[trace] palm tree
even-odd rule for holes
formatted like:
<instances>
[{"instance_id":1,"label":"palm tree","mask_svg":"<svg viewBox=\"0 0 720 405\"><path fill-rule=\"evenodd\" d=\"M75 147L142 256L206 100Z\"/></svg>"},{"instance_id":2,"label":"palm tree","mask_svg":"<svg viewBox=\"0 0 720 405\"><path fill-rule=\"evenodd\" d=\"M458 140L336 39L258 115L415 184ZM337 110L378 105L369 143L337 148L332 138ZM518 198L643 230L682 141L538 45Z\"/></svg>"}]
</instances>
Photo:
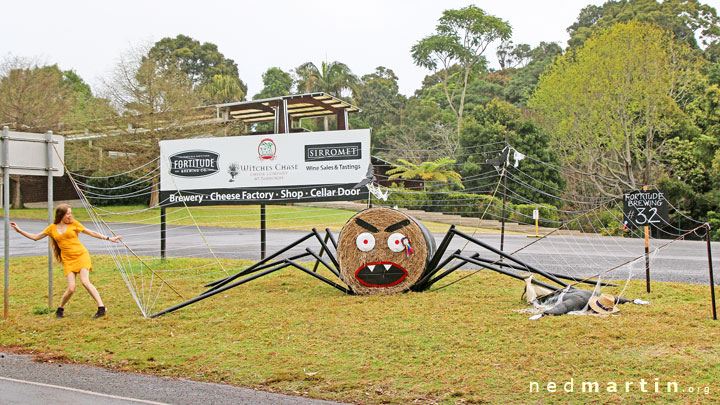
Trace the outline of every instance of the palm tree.
<instances>
[{"instance_id":1,"label":"palm tree","mask_svg":"<svg viewBox=\"0 0 720 405\"><path fill-rule=\"evenodd\" d=\"M229 75L215 75L203 88L203 93L207 101L211 103L226 103L238 101L244 101L246 94L246 87L241 81L234 77Z\"/></svg>"},{"instance_id":2,"label":"palm tree","mask_svg":"<svg viewBox=\"0 0 720 405\"><path fill-rule=\"evenodd\" d=\"M322 62L319 69L313 62L306 62L295 69L297 88L299 92L324 92L339 98L346 92L354 92L356 86L359 82L358 78L354 75L346 64L336 61L330 63ZM328 119L324 116L324 130L328 131Z\"/></svg>"},{"instance_id":3,"label":"palm tree","mask_svg":"<svg viewBox=\"0 0 720 405\"><path fill-rule=\"evenodd\" d=\"M432 161L424 162L419 165L415 164L404 159L398 159L399 164L393 164L394 168L385 173L390 175L389 179L410 179L419 178L425 181L430 181L446 183L451 182L460 188L465 189L461 181L462 176L458 173L452 170L448 170L444 167L456 163L456 160L447 157L443 157ZM424 182L423 186L424 192L426 188Z\"/></svg>"}]
</instances>

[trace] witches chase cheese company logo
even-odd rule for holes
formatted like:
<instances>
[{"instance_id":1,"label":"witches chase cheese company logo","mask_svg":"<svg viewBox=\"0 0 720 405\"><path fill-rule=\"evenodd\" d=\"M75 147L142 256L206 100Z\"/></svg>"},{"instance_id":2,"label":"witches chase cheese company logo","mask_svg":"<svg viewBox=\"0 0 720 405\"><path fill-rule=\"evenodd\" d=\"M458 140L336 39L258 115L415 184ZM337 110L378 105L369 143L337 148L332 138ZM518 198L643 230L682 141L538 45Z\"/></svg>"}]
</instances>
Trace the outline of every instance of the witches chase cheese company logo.
<instances>
[{"instance_id":1,"label":"witches chase cheese company logo","mask_svg":"<svg viewBox=\"0 0 720 405\"><path fill-rule=\"evenodd\" d=\"M196 150L181 152L170 156L170 174L175 176L188 177L200 177L212 175L219 171L218 162L219 154L209 151Z\"/></svg>"},{"instance_id":2,"label":"witches chase cheese company logo","mask_svg":"<svg viewBox=\"0 0 720 405\"><path fill-rule=\"evenodd\" d=\"M311 145L305 145L305 162L323 161L344 160L354 160L362 158L361 147L361 142L353 142L351 143L321 144Z\"/></svg>"},{"instance_id":3,"label":"witches chase cheese company logo","mask_svg":"<svg viewBox=\"0 0 720 405\"><path fill-rule=\"evenodd\" d=\"M258 146L258 154L261 159L266 160L271 160L275 159L276 155L277 147L272 139L267 138L262 140Z\"/></svg>"}]
</instances>

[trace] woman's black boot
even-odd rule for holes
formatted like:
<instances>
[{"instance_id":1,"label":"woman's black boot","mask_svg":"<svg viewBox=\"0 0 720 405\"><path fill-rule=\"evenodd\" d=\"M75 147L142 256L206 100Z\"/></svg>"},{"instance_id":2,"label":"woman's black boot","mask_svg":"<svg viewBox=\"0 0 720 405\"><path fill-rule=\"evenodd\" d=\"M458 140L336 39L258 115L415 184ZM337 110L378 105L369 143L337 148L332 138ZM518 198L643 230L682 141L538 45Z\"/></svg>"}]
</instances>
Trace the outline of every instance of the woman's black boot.
<instances>
[{"instance_id":1,"label":"woman's black boot","mask_svg":"<svg viewBox=\"0 0 720 405\"><path fill-rule=\"evenodd\" d=\"M99 318L105 316L106 312L106 310L105 306L100 306L97 311L95 315L93 315L93 317L94 319Z\"/></svg>"}]
</instances>

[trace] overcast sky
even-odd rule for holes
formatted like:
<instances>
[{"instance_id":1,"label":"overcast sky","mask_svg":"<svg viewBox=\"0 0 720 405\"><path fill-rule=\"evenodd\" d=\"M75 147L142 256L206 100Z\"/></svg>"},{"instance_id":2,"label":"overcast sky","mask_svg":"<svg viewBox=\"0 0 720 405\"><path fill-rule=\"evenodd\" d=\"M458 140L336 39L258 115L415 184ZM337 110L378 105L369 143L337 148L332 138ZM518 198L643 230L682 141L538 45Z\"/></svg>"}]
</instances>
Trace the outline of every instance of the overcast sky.
<instances>
[{"instance_id":1,"label":"overcast sky","mask_svg":"<svg viewBox=\"0 0 720 405\"><path fill-rule=\"evenodd\" d=\"M66 0L62 1L9 1L3 3L0 27L0 56L18 56L36 58L45 63L58 65L62 70L73 69L97 91L101 78L106 77L124 50L144 44L151 44L163 38L184 34L202 42L213 42L224 55L237 63L241 79L247 83L249 97L262 89L262 74L270 67L279 67L287 72L305 62L339 61L346 63L357 76L371 73L379 64L391 69L398 75L401 94L411 95L429 72L414 65L409 50L418 40L432 33L443 10L460 8L473 4L511 23L514 43L558 42L564 48L569 37L565 29L574 23L581 9L589 4L601 5L604 0L434 0L365 0L352 2L315 0L229 1L212 0L194 1L179 0L171 1L127 0L120 2ZM494 49L487 52L491 65L497 67ZM720 0L705 0L704 2L720 10Z\"/></svg>"}]
</instances>

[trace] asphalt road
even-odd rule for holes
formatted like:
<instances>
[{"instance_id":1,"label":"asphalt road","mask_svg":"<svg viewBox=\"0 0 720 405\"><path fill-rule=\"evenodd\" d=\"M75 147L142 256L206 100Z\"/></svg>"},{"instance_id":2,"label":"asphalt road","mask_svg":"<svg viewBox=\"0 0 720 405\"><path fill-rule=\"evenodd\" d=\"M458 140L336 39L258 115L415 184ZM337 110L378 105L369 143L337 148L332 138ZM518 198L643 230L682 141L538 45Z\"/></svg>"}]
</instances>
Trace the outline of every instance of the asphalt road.
<instances>
[{"instance_id":1,"label":"asphalt road","mask_svg":"<svg viewBox=\"0 0 720 405\"><path fill-rule=\"evenodd\" d=\"M61 404L83 405L108 404L112 405L129 404L228 404L309 405L336 404L332 402L265 392L221 384L197 382L189 380L115 371L93 366L66 364L55 362L33 362L29 356L0 353L0 403L6 405L23 404Z\"/></svg>"},{"instance_id":2,"label":"asphalt road","mask_svg":"<svg viewBox=\"0 0 720 405\"><path fill-rule=\"evenodd\" d=\"M602 279L645 279L644 240L614 237L553 235L529 246L536 239L521 235L505 235L504 252L512 252L523 249L513 256L544 271L580 277L589 277L602 273ZM202 237L195 226L168 226L166 254L170 257L209 257L249 259L260 260L260 231L256 229L216 228L200 228ZM652 281L668 281L707 284L709 280L707 246L704 241L678 241L656 250L669 240L653 239L650 244L651 276ZM124 242L139 256L160 256L159 225L123 224L111 224L114 231L124 237ZM11 230L10 237L10 257L43 255L47 252L45 241L34 242ZM285 247L308 233L304 231L268 230L266 253L271 254ZM495 260L499 256L482 247L455 236L444 256L460 248L467 257L476 251L484 258ZM92 254L107 254L106 242L81 234L81 240ZM47 225L45 220L14 220L25 230L32 233L39 233ZM713 242L711 247L715 253L713 263L716 284L720 282L720 243ZM476 234L475 238L497 249L500 245L500 234ZM289 251L288 255L303 252L307 246L318 252L321 246L313 239ZM637 258L641 259L612 271L607 270ZM435 234L436 243L439 244L444 234ZM477 268L468 264L465 269Z\"/></svg>"}]
</instances>

